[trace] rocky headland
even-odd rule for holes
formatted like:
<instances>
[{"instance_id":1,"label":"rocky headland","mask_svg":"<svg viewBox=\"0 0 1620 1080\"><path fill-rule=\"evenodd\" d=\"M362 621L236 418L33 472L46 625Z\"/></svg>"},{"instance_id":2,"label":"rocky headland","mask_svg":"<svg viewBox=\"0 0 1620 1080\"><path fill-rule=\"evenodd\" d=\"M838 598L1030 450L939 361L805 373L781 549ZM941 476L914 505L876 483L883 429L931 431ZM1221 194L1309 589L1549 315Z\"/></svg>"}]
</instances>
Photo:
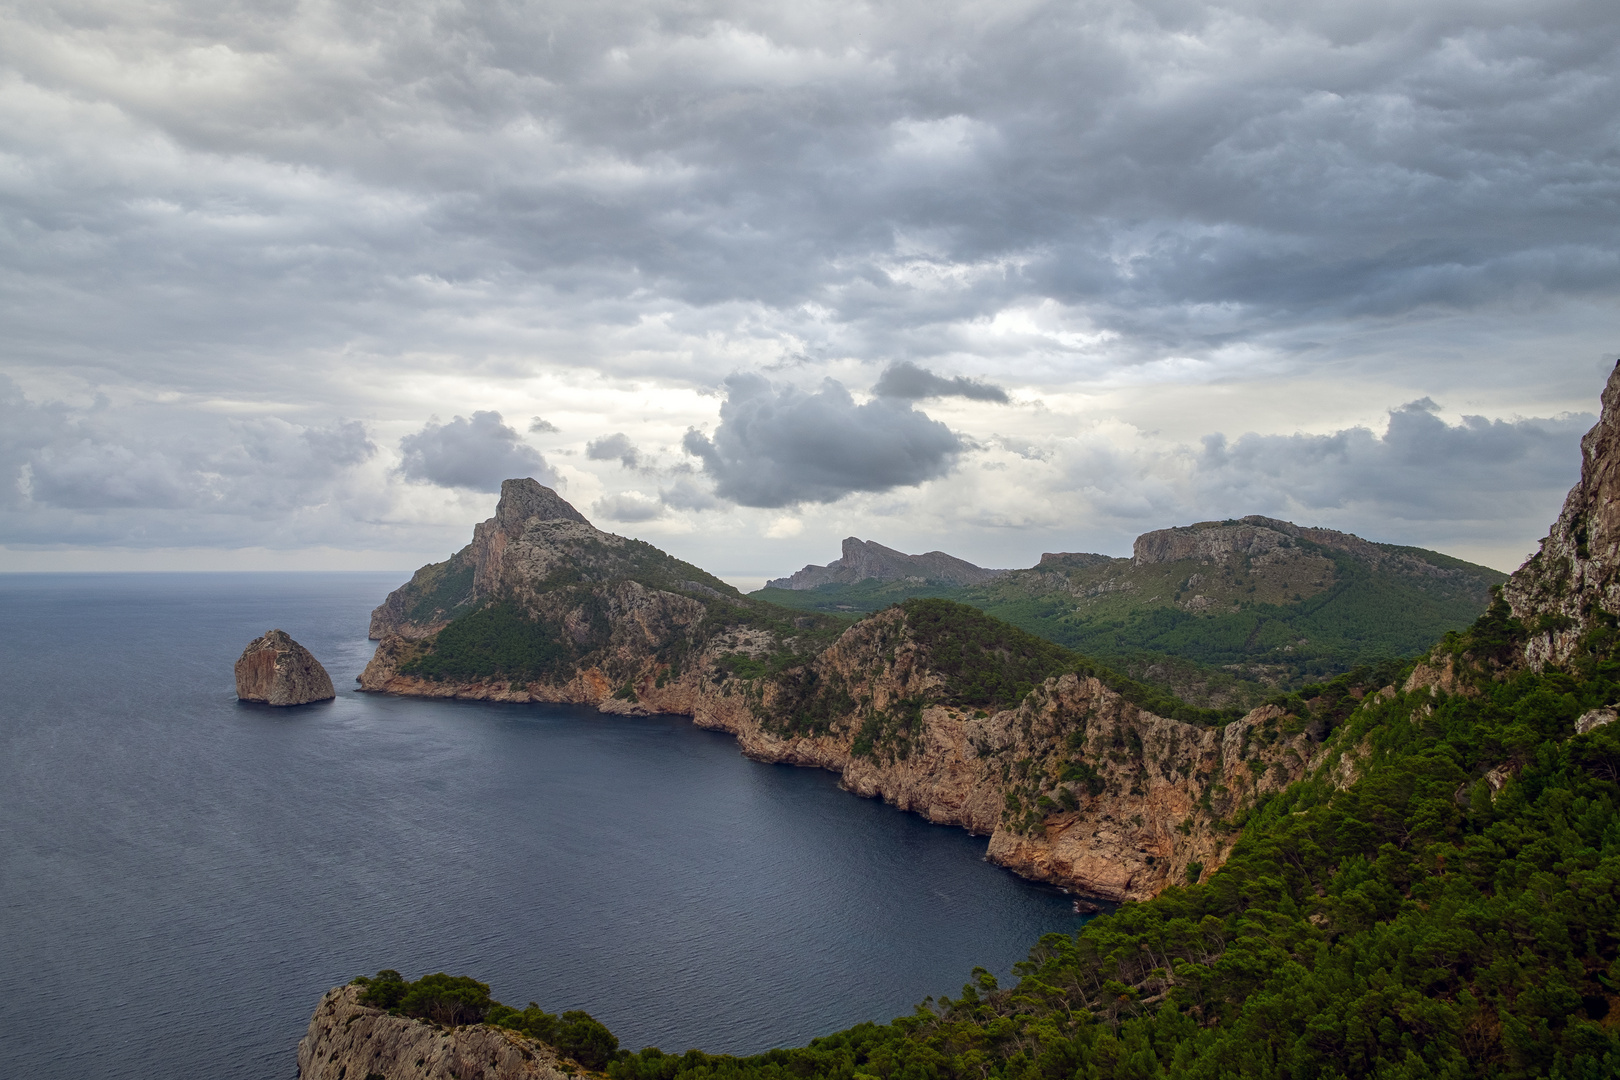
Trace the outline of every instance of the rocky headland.
<instances>
[{"instance_id":1,"label":"rocky headland","mask_svg":"<svg viewBox=\"0 0 1620 1080\"><path fill-rule=\"evenodd\" d=\"M419 1018L391 1015L387 1011L360 1004L361 985L334 987L321 998L297 1052L298 1080L366 1080L373 1077L431 1080L568 1080L552 1047L509 1029L482 1024L443 1026Z\"/></svg>"},{"instance_id":2,"label":"rocky headland","mask_svg":"<svg viewBox=\"0 0 1620 1080\"><path fill-rule=\"evenodd\" d=\"M276 706L294 706L333 699L336 695L333 683L322 665L309 651L280 629L273 629L249 643L236 663L234 669L238 699Z\"/></svg>"},{"instance_id":3,"label":"rocky headland","mask_svg":"<svg viewBox=\"0 0 1620 1080\"><path fill-rule=\"evenodd\" d=\"M913 601L852 625L773 608L644 543L598 531L556 495L531 480L507 481L496 516L476 528L473 542L447 562L426 567L376 609L371 626L380 646L360 679L363 690L422 696L589 704L613 713L675 713L736 736L743 751L756 759L831 769L850 791L989 836L990 858L1022 874L1111 900L1141 899L1218 867L1230 847L1230 822L1261 797L1297 779L1312 765L1321 733L1308 720L1269 705L1224 725L1160 715L1112 687L1105 672L1076 669L1081 659L967 608L939 601ZM1023 663L1028 685L974 688L979 675ZM527 648L499 656L478 644L492 638Z\"/></svg>"}]
</instances>

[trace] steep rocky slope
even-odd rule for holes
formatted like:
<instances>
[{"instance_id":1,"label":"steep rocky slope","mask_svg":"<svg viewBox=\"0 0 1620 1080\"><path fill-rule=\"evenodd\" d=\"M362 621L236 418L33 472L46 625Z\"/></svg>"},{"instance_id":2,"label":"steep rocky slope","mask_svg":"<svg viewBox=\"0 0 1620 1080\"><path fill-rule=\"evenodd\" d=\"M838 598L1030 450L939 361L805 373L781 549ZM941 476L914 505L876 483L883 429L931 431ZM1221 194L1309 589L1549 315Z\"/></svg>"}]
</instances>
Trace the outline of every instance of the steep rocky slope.
<instances>
[{"instance_id":1,"label":"steep rocky slope","mask_svg":"<svg viewBox=\"0 0 1620 1080\"><path fill-rule=\"evenodd\" d=\"M331 989L318 1003L305 1036L298 1045L298 1080L364 1080L375 1077L409 1077L424 1080L568 1080L552 1048L512 1030L479 1024L447 1027L361 1005L357 1000L363 988L352 984Z\"/></svg>"},{"instance_id":2,"label":"steep rocky slope","mask_svg":"<svg viewBox=\"0 0 1620 1080\"><path fill-rule=\"evenodd\" d=\"M474 544L455 557L470 583L465 598L423 599L423 572L379 608L372 623L383 639L361 679L362 689L413 695L594 704L604 712L664 712L691 716L698 724L731 732L754 758L834 769L852 791L990 836L990 857L1018 872L1110 899L1142 898L1220 864L1226 850L1228 824L1260 796L1301 776L1317 747L1311 727L1276 707L1261 708L1219 729L1198 716L1170 719L1124 697L1082 659L960 605L919 600L870 617L831 640L837 625L748 600L720 582L644 544L603 533L574 518L519 514L537 503L528 482L508 482L496 518L478 527Z\"/></svg>"},{"instance_id":3,"label":"steep rocky slope","mask_svg":"<svg viewBox=\"0 0 1620 1080\"><path fill-rule=\"evenodd\" d=\"M1564 664L1573 656L1581 639L1597 627L1613 628L1620 613L1620 369L1618 365L1602 391L1600 421L1581 439L1582 467L1580 481L1568 494L1560 514L1536 553L1512 578L1502 592L1513 615L1530 631L1525 660L1538 670L1548 664Z\"/></svg>"}]
</instances>

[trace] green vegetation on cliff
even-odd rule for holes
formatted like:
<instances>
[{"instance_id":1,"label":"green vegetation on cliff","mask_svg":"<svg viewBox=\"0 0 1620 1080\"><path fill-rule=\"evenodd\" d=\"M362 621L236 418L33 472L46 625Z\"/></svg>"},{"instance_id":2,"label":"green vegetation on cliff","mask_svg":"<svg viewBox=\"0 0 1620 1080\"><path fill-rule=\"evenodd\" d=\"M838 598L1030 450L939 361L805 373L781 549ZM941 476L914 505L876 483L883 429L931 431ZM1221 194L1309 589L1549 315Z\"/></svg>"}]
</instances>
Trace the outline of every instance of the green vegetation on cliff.
<instances>
[{"instance_id":1,"label":"green vegetation on cliff","mask_svg":"<svg viewBox=\"0 0 1620 1080\"><path fill-rule=\"evenodd\" d=\"M1137 706L1161 716L1199 723L1220 723L1239 717L1241 710L1197 709L1162 690L1126 676L1083 655L1036 636L969 605L945 599L913 599L899 605L905 613L908 632L928 653L931 666L945 677L944 703L999 709L1015 707L1029 691L1049 678L1072 672L1085 676L1094 676Z\"/></svg>"},{"instance_id":2,"label":"green vegetation on cliff","mask_svg":"<svg viewBox=\"0 0 1620 1080\"><path fill-rule=\"evenodd\" d=\"M576 661L576 650L555 624L528 616L507 601L461 615L440 631L427 648L400 667L401 672L438 681L461 681L492 677L524 681L552 678L565 673Z\"/></svg>"},{"instance_id":3,"label":"green vegetation on cliff","mask_svg":"<svg viewBox=\"0 0 1620 1080\"><path fill-rule=\"evenodd\" d=\"M492 1000L489 986L468 976L451 976L442 972L423 976L412 983L395 970L385 969L372 976L359 976L353 982L364 987L358 1003L387 1010L396 1015L418 1017L446 1026L485 1023L518 1031L553 1046L559 1053L592 1070L602 1070L618 1053L618 1041L607 1027L583 1011L566 1011L559 1016L545 1012L534 1001L521 1011Z\"/></svg>"},{"instance_id":4,"label":"green vegetation on cliff","mask_svg":"<svg viewBox=\"0 0 1620 1080\"><path fill-rule=\"evenodd\" d=\"M913 598L940 598L965 603L1049 641L1074 649L1188 700L1220 707L1251 707L1272 694L1392 658L1413 655L1446 633L1467 627L1488 605L1490 588L1505 580L1500 572L1422 549L1357 541L1353 552L1298 536L1283 536L1269 555L1257 558L1237 551L1224 557L1141 562L1082 553L1049 557L1034 569L1015 571L981 585L957 588L914 581L864 581L800 591L765 589L750 595L788 608L829 613L860 614ZM1202 529L1256 528L1253 518L1167 532L1195 535Z\"/></svg>"},{"instance_id":5,"label":"green vegetation on cliff","mask_svg":"<svg viewBox=\"0 0 1620 1080\"><path fill-rule=\"evenodd\" d=\"M1574 721L1584 710L1620 699L1620 668L1609 641L1594 638L1572 672L1496 674L1520 632L1498 605L1467 635L1452 635L1445 648L1476 674L1462 693L1375 695L1338 720L1337 745L1360 758L1360 779L1343 791L1322 774L1270 800L1251 817L1229 861L1206 881L1098 918L1075 935L1043 937L1006 990L981 970L958 998L925 1002L915 1014L886 1025L866 1024L795 1049L746 1058L644 1051L608 1067L617 1080L738 1077L1029 1078L1562 1077L1591 1080L1620 1072L1620 723L1575 736ZM1347 711L1344 697L1322 695L1314 720L1330 723Z\"/></svg>"}]
</instances>

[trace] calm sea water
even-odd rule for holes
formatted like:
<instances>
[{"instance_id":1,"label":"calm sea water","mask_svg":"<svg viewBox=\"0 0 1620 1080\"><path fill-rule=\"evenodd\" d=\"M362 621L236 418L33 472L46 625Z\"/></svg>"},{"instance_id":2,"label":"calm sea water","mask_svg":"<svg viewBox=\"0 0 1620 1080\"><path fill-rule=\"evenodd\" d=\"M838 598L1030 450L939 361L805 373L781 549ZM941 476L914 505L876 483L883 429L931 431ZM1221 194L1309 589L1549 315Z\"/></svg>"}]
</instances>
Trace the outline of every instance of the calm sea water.
<instances>
[{"instance_id":1,"label":"calm sea water","mask_svg":"<svg viewBox=\"0 0 1620 1080\"><path fill-rule=\"evenodd\" d=\"M907 1012L926 995L955 994L976 963L1004 973L1042 933L1077 929L1068 898L982 862L985 841L838 790L832 774L745 760L732 740L674 717L610 718L578 708L439 702L359 695L351 688L372 647L364 638L369 609L403 578L398 574L0 575L0 971L0 1024L8 1069L27 1077L288 1078L296 1074L294 1049L318 996L330 986L381 968L475 974L508 1004L587 1009L628 1045L748 1053ZM272 626L285 629L323 660L340 691L336 702L285 711L236 702L231 667L245 643Z\"/></svg>"}]
</instances>

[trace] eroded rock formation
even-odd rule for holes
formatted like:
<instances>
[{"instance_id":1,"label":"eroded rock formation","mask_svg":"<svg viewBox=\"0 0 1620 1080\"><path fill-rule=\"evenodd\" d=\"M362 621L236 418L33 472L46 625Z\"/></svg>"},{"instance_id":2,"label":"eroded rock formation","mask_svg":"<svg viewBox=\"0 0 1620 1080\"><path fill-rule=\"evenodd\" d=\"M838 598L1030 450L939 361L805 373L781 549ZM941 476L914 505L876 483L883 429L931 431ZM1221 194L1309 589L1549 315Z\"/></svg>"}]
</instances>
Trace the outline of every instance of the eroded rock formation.
<instances>
[{"instance_id":1,"label":"eroded rock formation","mask_svg":"<svg viewBox=\"0 0 1620 1080\"><path fill-rule=\"evenodd\" d=\"M280 629L273 629L249 643L234 666L238 699L278 706L294 706L335 698L335 691L328 673L310 652Z\"/></svg>"},{"instance_id":2,"label":"eroded rock formation","mask_svg":"<svg viewBox=\"0 0 1620 1080\"><path fill-rule=\"evenodd\" d=\"M1620 368L1617 364L1601 395L1601 418L1581 441L1582 463L1580 480L1567 496L1561 512L1538 551L1505 584L1502 594L1514 616L1531 632L1524 659L1535 669L1569 660L1582 636L1601 620L1620 614Z\"/></svg>"},{"instance_id":3,"label":"eroded rock formation","mask_svg":"<svg viewBox=\"0 0 1620 1080\"><path fill-rule=\"evenodd\" d=\"M357 1003L362 987L351 985L334 988L323 996L298 1047L298 1080L364 1080L368 1077L407 1077L425 1080L567 1080L551 1047L516 1032L483 1024L446 1028L418 1019L393 1016L384 1011Z\"/></svg>"}]
</instances>

